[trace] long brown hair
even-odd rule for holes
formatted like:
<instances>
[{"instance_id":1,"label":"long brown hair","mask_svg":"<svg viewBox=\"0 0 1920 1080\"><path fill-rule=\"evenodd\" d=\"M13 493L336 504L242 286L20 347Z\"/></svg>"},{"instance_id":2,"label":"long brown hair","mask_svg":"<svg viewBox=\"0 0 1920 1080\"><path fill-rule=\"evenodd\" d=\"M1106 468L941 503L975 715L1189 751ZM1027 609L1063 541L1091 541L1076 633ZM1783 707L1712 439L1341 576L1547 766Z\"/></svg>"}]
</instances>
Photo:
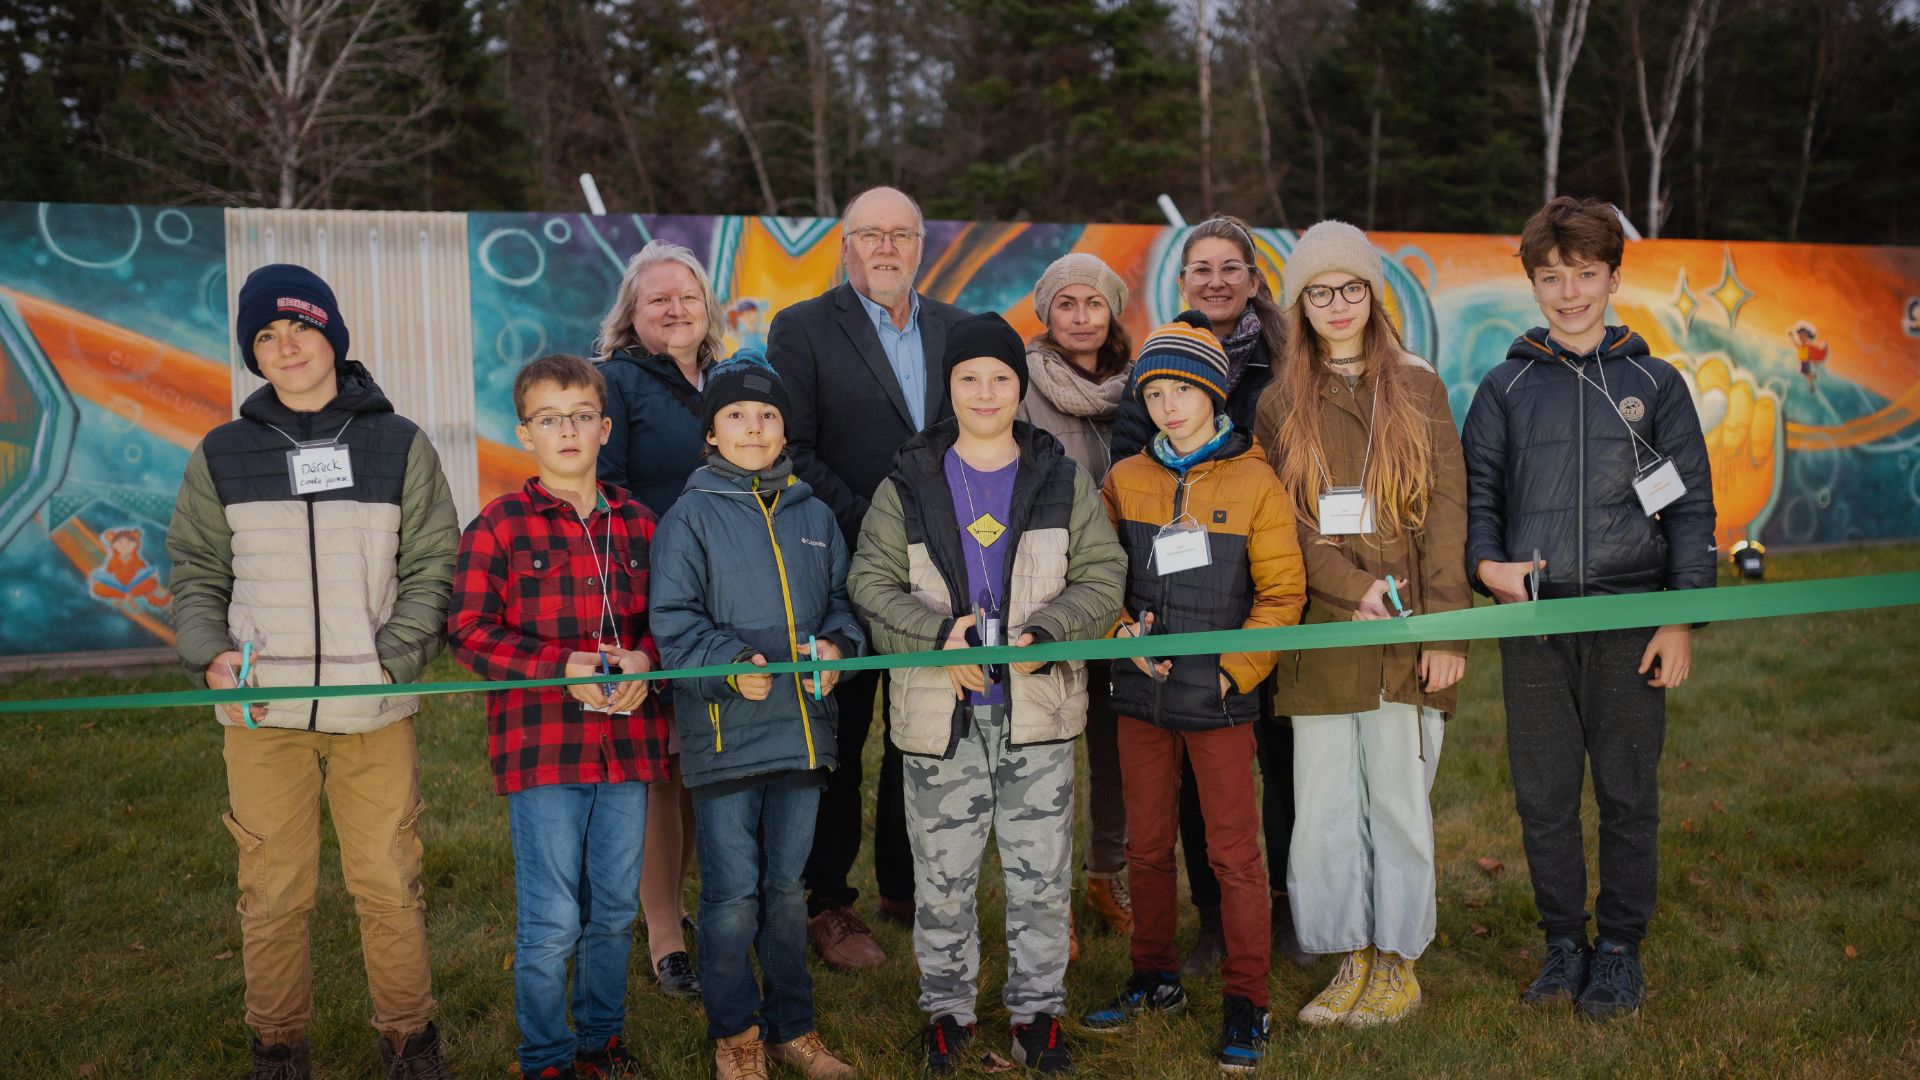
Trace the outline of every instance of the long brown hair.
<instances>
[{"instance_id":1,"label":"long brown hair","mask_svg":"<svg viewBox=\"0 0 1920 1080\"><path fill-rule=\"evenodd\" d=\"M1414 366L1406 361L1404 349L1379 296L1371 296L1369 316L1363 340L1364 373L1354 389L1357 396L1378 397L1372 420L1371 452L1361 484L1374 511L1375 537L1390 542L1404 530L1415 533L1423 528L1435 481L1429 422L1413 383ZM1284 313L1288 344L1268 392L1281 395L1283 414L1273 452L1279 477L1296 501L1296 512L1318 522L1318 500L1327 485L1327 457L1323 443L1321 422L1323 381L1334 376L1324 367L1328 352L1305 314L1304 303L1298 302Z\"/></svg>"},{"instance_id":2,"label":"long brown hair","mask_svg":"<svg viewBox=\"0 0 1920 1080\"><path fill-rule=\"evenodd\" d=\"M1240 251L1255 280L1256 290L1248 302L1260 319L1263 339L1270 364L1277 364L1283 353L1286 333L1284 316L1274 299L1266 274L1260 269L1259 253L1254 246L1249 227L1244 221L1232 215L1219 214L1190 229L1183 241L1180 260L1183 276L1192 248L1200 239L1217 238L1233 243Z\"/></svg>"}]
</instances>

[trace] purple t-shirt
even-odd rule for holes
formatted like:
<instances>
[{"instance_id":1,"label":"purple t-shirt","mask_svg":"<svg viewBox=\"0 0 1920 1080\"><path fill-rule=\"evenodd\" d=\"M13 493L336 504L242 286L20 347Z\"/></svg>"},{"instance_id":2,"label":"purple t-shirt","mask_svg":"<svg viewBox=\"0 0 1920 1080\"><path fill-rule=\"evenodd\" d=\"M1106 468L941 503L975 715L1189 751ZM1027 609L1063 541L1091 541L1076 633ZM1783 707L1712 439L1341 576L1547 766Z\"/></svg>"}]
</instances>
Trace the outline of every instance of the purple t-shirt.
<instances>
[{"instance_id":1,"label":"purple t-shirt","mask_svg":"<svg viewBox=\"0 0 1920 1080\"><path fill-rule=\"evenodd\" d=\"M949 449L943 460L945 476L951 490L963 562L967 576L966 593L971 606L998 613L1005 633L1006 605L1005 587L1007 558L1011 543L1006 539L1009 527L1011 498L1018 469L1018 460L996 471L982 472L966 464L954 450ZM1006 701L1005 684L989 683L987 693L969 695L971 705L997 704Z\"/></svg>"}]
</instances>

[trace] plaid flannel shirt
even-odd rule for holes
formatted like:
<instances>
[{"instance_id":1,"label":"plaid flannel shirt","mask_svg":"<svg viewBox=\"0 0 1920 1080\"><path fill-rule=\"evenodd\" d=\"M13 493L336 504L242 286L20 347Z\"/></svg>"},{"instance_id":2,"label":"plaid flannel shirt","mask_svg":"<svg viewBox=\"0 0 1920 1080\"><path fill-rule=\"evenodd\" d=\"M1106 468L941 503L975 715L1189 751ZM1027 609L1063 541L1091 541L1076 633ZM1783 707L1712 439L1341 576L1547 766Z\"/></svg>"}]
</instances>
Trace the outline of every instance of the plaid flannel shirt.
<instances>
[{"instance_id":1,"label":"plaid flannel shirt","mask_svg":"<svg viewBox=\"0 0 1920 1080\"><path fill-rule=\"evenodd\" d=\"M657 519L646 507L615 486L601 484L603 503L583 523L575 508L529 479L521 491L495 498L466 529L461 540L448 625L451 652L464 665L485 679L562 678L571 652L596 652L602 643L640 649L658 666L658 654L646 617L649 551ZM488 693L489 752L497 795L550 784L665 780L670 719L665 684L656 682L641 706L628 717L588 711L562 687L497 691Z\"/></svg>"}]
</instances>

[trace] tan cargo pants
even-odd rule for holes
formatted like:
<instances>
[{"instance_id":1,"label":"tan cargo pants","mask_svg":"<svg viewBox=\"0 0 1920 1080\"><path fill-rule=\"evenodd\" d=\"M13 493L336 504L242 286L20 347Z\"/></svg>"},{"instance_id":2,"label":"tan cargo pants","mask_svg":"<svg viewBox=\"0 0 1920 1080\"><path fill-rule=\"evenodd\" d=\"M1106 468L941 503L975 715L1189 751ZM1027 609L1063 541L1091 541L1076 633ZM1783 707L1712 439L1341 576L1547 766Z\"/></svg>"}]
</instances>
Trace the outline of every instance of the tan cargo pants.
<instances>
[{"instance_id":1,"label":"tan cargo pants","mask_svg":"<svg viewBox=\"0 0 1920 1080\"><path fill-rule=\"evenodd\" d=\"M263 1043L294 1042L305 1036L313 1011L308 928L318 883L322 793L326 798L339 842L344 882L357 908L375 1028L396 1045L426 1027L434 1012L420 883L422 844L414 826L424 806L418 788L418 756L412 719L405 719L371 733L343 735L274 728L225 727L225 754L231 809L223 818L239 848L238 877L248 1024Z\"/></svg>"}]
</instances>

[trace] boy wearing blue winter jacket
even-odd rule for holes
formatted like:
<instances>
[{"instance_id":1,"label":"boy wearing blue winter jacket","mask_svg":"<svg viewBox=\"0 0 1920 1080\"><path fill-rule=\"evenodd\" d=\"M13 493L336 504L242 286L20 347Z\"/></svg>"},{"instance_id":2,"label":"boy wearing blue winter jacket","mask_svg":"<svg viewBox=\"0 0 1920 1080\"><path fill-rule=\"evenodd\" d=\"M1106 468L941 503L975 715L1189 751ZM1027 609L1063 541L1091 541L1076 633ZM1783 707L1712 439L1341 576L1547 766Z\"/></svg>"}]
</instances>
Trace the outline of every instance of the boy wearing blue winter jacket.
<instances>
[{"instance_id":1,"label":"boy wearing blue winter jacket","mask_svg":"<svg viewBox=\"0 0 1920 1080\"><path fill-rule=\"evenodd\" d=\"M818 799L828 770L837 765L833 689L837 672L813 676L765 675L673 680L685 783L693 793L701 880L699 931L704 1002L719 1077L765 1076L767 1058L797 1066L810 1077L850 1076L852 1069L826 1049L815 1029L807 954L807 916L801 876L812 842ZM783 427L789 399L779 377L757 354L745 352L709 372L702 395L702 422L709 453L659 527L653 543L652 624L666 668L683 668L748 661L756 664L860 655L867 645L845 591L849 552L831 509L792 470ZM754 979L750 955L760 957L765 992Z\"/></svg>"}]
</instances>

